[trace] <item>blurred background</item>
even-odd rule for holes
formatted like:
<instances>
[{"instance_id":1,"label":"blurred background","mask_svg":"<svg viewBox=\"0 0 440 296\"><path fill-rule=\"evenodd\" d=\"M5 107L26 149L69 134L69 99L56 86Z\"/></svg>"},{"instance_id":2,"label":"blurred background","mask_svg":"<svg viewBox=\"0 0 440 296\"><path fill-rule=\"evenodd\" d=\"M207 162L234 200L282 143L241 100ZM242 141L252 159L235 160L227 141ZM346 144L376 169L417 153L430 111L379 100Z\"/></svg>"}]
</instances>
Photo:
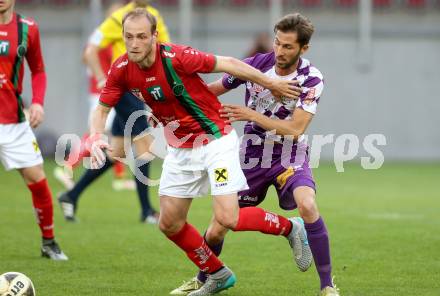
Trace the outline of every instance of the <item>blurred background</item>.
<instances>
[{"instance_id":1,"label":"blurred background","mask_svg":"<svg viewBox=\"0 0 440 296\"><path fill-rule=\"evenodd\" d=\"M306 57L324 73L326 85L317 114L307 134L334 135L334 140L343 134L353 134L359 137L360 147L355 159L369 155L363 148L362 141L368 134L383 134L386 138L386 145L378 148L384 153L385 161L413 160L420 161L440 160L440 46L440 0L154 0L151 5L159 9L169 29L173 43L189 44L203 51L243 58L254 51L256 39L271 44L273 36L272 28L275 21L283 15L295 11L300 12L310 18L317 29ZM82 51L90 34L103 18L104 10L115 1L107 0L16 0L16 10L35 19L39 23L48 78L48 90L46 100L46 119L43 125L36 130L42 149L53 156L54 146L59 136L66 133L82 134L87 128L88 104L87 94L88 86L86 69L81 60ZM220 98L224 102L244 104L244 86ZM321 158L333 159L335 146L333 142L322 149ZM30 88L29 77L27 73L24 94L29 99ZM206 80L211 81L221 76L209 75Z\"/></svg>"}]
</instances>

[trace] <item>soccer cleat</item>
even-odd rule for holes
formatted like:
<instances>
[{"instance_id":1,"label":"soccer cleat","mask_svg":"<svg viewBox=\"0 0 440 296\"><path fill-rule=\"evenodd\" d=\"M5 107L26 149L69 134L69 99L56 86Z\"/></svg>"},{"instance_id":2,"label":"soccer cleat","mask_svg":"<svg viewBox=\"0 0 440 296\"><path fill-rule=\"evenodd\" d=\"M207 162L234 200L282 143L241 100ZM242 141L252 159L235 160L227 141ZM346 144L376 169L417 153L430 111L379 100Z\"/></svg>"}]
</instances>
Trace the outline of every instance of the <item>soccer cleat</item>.
<instances>
[{"instance_id":1,"label":"soccer cleat","mask_svg":"<svg viewBox=\"0 0 440 296\"><path fill-rule=\"evenodd\" d=\"M159 220L159 213L155 212L152 212L152 213L146 216L142 214L140 219L141 223L152 224L158 224Z\"/></svg>"},{"instance_id":2,"label":"soccer cleat","mask_svg":"<svg viewBox=\"0 0 440 296\"><path fill-rule=\"evenodd\" d=\"M135 190L136 188L136 183L134 180L118 179L114 179L112 182L112 187L115 191L130 190Z\"/></svg>"},{"instance_id":3,"label":"soccer cleat","mask_svg":"<svg viewBox=\"0 0 440 296\"><path fill-rule=\"evenodd\" d=\"M340 296L339 291L340 290L335 287L326 286L320 293L319 296Z\"/></svg>"},{"instance_id":4,"label":"soccer cleat","mask_svg":"<svg viewBox=\"0 0 440 296\"><path fill-rule=\"evenodd\" d=\"M235 282L236 282L236 278L234 274L228 267L224 266L222 269L213 274L209 275L204 285L199 289L195 291L189 293L188 296L196 296L211 295L216 294L224 290L226 290L234 286Z\"/></svg>"},{"instance_id":5,"label":"soccer cleat","mask_svg":"<svg viewBox=\"0 0 440 296\"><path fill-rule=\"evenodd\" d=\"M76 222L75 214L76 210L76 206L75 204L70 198L67 193L62 193L58 196L58 200L63 214L66 221L71 222Z\"/></svg>"},{"instance_id":6,"label":"soccer cleat","mask_svg":"<svg viewBox=\"0 0 440 296\"><path fill-rule=\"evenodd\" d=\"M289 220L292 224L292 229L287 238L292 249L294 257L296 264L300 270L304 272L308 270L312 263L313 258L311 250L308 241L303 219L299 217L289 218Z\"/></svg>"},{"instance_id":7,"label":"soccer cleat","mask_svg":"<svg viewBox=\"0 0 440 296\"><path fill-rule=\"evenodd\" d=\"M44 242L41 248L41 256L52 260L59 261L64 261L68 260L68 258L61 250L59 246L56 242L55 240L51 240L47 242Z\"/></svg>"},{"instance_id":8,"label":"soccer cleat","mask_svg":"<svg viewBox=\"0 0 440 296\"><path fill-rule=\"evenodd\" d=\"M71 190L74 186L75 184L72 178L69 177L68 174L67 175L62 167L56 167L54 170L54 176L67 190Z\"/></svg>"},{"instance_id":9,"label":"soccer cleat","mask_svg":"<svg viewBox=\"0 0 440 296\"><path fill-rule=\"evenodd\" d=\"M185 282L179 287L170 292L170 295L186 295L191 292L195 291L201 288L204 284L204 283L197 279L199 278L195 277L190 280Z\"/></svg>"}]
</instances>

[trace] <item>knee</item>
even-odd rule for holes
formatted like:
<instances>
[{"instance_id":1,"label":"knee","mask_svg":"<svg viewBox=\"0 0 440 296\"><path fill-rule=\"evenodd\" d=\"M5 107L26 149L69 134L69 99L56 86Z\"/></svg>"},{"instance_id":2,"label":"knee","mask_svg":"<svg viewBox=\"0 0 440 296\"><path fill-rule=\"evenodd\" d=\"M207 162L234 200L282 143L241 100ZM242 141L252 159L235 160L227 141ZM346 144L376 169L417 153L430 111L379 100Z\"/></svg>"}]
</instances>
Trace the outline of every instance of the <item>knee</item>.
<instances>
[{"instance_id":1,"label":"knee","mask_svg":"<svg viewBox=\"0 0 440 296\"><path fill-rule=\"evenodd\" d=\"M184 226L184 222L178 221L177 222L172 219L168 219L161 214L159 218L159 222L158 224L160 231L166 235L167 236L171 236L178 233L182 228Z\"/></svg>"},{"instance_id":2,"label":"knee","mask_svg":"<svg viewBox=\"0 0 440 296\"><path fill-rule=\"evenodd\" d=\"M306 197L300 200L298 204L298 208L300 215L304 218L306 219L303 220L311 220L307 218L311 218L312 221L313 220L318 216L319 218L319 213L314 194L311 194Z\"/></svg>"},{"instance_id":3,"label":"knee","mask_svg":"<svg viewBox=\"0 0 440 296\"><path fill-rule=\"evenodd\" d=\"M217 214L216 217L217 222L223 227L227 229L231 229L231 230L235 229L235 228L238 223L238 214L226 213L220 213L222 214Z\"/></svg>"},{"instance_id":4,"label":"knee","mask_svg":"<svg viewBox=\"0 0 440 296\"><path fill-rule=\"evenodd\" d=\"M227 229L221 225L218 225L218 224L214 226L210 226L206 232L205 236L206 240L209 244L213 244L215 245L220 243L224 238L228 230L229 229Z\"/></svg>"},{"instance_id":5,"label":"knee","mask_svg":"<svg viewBox=\"0 0 440 296\"><path fill-rule=\"evenodd\" d=\"M44 171L41 165L30 169L26 169L22 170L22 176L26 184L31 184L39 182L44 179L46 178Z\"/></svg>"}]
</instances>

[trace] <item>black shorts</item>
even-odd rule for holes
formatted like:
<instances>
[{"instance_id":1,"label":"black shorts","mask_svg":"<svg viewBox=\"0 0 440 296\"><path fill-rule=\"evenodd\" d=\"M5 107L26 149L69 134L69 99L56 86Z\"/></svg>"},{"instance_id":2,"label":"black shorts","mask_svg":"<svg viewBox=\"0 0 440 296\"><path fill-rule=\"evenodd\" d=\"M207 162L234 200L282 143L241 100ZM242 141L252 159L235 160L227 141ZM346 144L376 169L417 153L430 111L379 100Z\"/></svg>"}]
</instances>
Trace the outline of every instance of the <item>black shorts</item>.
<instances>
[{"instance_id":1,"label":"black shorts","mask_svg":"<svg viewBox=\"0 0 440 296\"><path fill-rule=\"evenodd\" d=\"M115 107L116 114L114 120L112 124L111 132L113 136L124 136L124 130L127 122L130 116L133 112L140 111L145 111L145 104L130 92L125 92L118 103ZM134 117L138 119L136 119L132 128L131 129L131 136L134 137L144 132L148 127L147 118L145 114L144 115Z\"/></svg>"}]
</instances>

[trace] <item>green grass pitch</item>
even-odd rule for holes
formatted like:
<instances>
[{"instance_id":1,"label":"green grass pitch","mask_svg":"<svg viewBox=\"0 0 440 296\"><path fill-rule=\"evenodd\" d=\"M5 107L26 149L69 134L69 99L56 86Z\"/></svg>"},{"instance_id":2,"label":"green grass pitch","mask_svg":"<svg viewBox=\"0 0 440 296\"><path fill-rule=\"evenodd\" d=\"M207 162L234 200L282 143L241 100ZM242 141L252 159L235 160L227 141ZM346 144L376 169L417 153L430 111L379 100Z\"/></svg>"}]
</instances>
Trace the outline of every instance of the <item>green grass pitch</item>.
<instances>
[{"instance_id":1,"label":"green grass pitch","mask_svg":"<svg viewBox=\"0 0 440 296\"><path fill-rule=\"evenodd\" d=\"M185 255L161 234L155 226L138 223L139 208L135 192L115 192L110 188L111 174L107 174L85 192L78 213L80 223L70 224L63 221L59 206L55 204L56 235L63 249L70 258L69 262L52 262L39 257L40 238L31 206L31 198L18 173L0 171L0 272L19 271L28 275L33 281L39 296L152 295L166 295L174 288L195 274L195 268ZM314 171L318 187L318 204L330 232L334 279L343 296L394 296L399 295L440 296L440 186L440 164L386 164L381 169L368 171L353 163L347 166L345 173L336 173L334 166L324 164ZM221 259L234 270L238 279L236 286L222 295L316 295L319 287L317 275L313 266L307 273L300 273L294 265L287 241L283 238L254 233L229 233ZM211 216L211 198L194 200L189 219L202 233L205 229ZM279 210L274 191L270 192L262 207L290 216L298 213ZM53 163L48 161L45 167L54 194L63 189L52 177ZM151 189L152 202L158 207L157 186ZM160 165L156 162L152 176L160 176Z\"/></svg>"}]
</instances>

